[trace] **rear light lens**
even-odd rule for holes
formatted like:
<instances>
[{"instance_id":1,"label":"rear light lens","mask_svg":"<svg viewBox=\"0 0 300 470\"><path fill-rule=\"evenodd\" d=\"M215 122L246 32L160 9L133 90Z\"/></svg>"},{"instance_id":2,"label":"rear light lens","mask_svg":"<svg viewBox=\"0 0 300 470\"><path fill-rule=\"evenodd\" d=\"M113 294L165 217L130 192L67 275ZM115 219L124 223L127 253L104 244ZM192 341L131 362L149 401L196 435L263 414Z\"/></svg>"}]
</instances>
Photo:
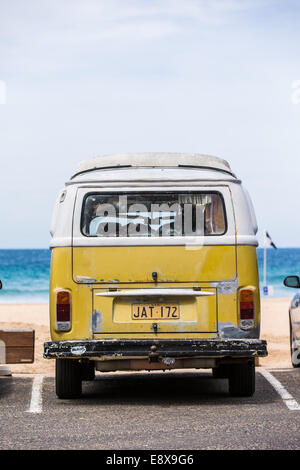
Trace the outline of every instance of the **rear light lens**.
<instances>
[{"instance_id":1,"label":"rear light lens","mask_svg":"<svg viewBox=\"0 0 300 470\"><path fill-rule=\"evenodd\" d=\"M56 295L56 329L59 331L69 331L71 328L71 293L68 291L59 291Z\"/></svg>"},{"instance_id":2,"label":"rear light lens","mask_svg":"<svg viewBox=\"0 0 300 470\"><path fill-rule=\"evenodd\" d=\"M255 311L255 306L254 291L250 289L241 289L239 297L240 309L240 325L241 329L250 329L254 327Z\"/></svg>"}]
</instances>

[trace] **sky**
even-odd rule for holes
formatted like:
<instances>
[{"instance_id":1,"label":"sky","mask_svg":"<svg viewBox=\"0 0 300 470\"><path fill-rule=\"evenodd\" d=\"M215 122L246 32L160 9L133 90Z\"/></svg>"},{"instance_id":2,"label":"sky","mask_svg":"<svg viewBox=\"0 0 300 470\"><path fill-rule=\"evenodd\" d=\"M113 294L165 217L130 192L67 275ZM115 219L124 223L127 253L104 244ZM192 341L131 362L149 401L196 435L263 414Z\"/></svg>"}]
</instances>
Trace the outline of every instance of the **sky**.
<instances>
[{"instance_id":1,"label":"sky","mask_svg":"<svg viewBox=\"0 0 300 470\"><path fill-rule=\"evenodd\" d=\"M157 151L203 153L225 158L250 192L256 212L259 228L258 237L261 244L263 231L267 229L275 243L280 247L300 246L299 202L300 184L300 2L295 0L27 0L0 0L0 248L47 248L50 240L49 230L52 211L57 194L81 160L104 154Z\"/></svg>"}]
</instances>

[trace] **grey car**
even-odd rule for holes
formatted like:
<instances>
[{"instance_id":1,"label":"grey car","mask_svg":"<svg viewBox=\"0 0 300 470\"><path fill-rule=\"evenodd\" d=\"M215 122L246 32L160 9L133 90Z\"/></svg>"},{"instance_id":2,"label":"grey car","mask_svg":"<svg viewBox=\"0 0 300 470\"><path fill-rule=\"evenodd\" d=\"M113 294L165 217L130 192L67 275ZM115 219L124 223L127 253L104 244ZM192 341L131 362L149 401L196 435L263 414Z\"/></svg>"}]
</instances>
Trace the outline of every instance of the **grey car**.
<instances>
[{"instance_id":1,"label":"grey car","mask_svg":"<svg viewBox=\"0 0 300 470\"><path fill-rule=\"evenodd\" d=\"M292 364L294 368L300 367L300 292L296 293L291 302L289 309L290 340L290 344L291 358ZM283 282L286 287L288 287L300 289L300 280L298 276L287 276Z\"/></svg>"}]
</instances>

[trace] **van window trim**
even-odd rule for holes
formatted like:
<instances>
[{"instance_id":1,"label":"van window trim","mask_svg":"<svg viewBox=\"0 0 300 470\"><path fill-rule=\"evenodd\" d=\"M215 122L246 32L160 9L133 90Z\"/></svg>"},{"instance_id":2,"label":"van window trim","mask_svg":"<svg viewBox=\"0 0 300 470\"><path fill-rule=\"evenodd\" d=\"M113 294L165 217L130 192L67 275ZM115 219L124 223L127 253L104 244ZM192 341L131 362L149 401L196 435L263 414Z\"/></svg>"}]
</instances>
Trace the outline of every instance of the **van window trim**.
<instances>
[{"instance_id":1,"label":"van window trim","mask_svg":"<svg viewBox=\"0 0 300 470\"><path fill-rule=\"evenodd\" d=\"M136 190L130 191L107 191L103 190L101 191L91 191L86 193L83 197L81 201L80 226L80 232L83 237L87 239L101 240L105 240L109 238L111 240L115 239L118 240L127 240L134 237L102 237L85 235L82 230L83 224L83 218L85 203L87 197L97 194L113 195L117 194L118 195L136 194L140 194L141 192ZM192 194L218 194L221 200L223 207L224 219L225 225L225 229L223 233L213 234L207 234L200 237L205 239L206 238L221 237L226 235L228 231L228 223L226 206L223 194L217 190L208 191L200 190L187 190L179 189L174 191L167 190L165 191L162 190L158 192L169 194L179 193ZM163 240L173 239L176 237L168 236L154 237ZM148 190L141 193L146 194L158 193L156 191L150 191ZM153 237L146 236L144 237L139 237L140 240L146 240ZM197 234L190 237L193 238L198 238ZM176 238L187 238L182 236ZM145 246L147 245L145 242Z\"/></svg>"}]
</instances>

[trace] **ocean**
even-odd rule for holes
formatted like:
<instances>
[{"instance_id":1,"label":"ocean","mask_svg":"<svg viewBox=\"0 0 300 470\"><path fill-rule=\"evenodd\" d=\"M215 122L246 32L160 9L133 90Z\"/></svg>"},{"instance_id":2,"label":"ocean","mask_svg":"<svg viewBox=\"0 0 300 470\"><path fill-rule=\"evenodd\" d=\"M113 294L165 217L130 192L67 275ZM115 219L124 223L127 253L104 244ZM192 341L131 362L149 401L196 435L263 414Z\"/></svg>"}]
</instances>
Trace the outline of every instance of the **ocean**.
<instances>
[{"instance_id":1,"label":"ocean","mask_svg":"<svg viewBox=\"0 0 300 470\"><path fill-rule=\"evenodd\" d=\"M50 264L51 254L50 250L46 249L14 249L10 250L0 250L0 278L3 284L3 288L0 292L0 303L36 303L48 301ZM293 274L300 275L300 248L278 248L280 249L267 248L267 284L273 286L274 292L270 297L274 298L283 297L291 297L296 293L294 289L286 288L283 284L284 276ZM263 273L263 249L258 247L258 258L261 290L262 289Z\"/></svg>"}]
</instances>

